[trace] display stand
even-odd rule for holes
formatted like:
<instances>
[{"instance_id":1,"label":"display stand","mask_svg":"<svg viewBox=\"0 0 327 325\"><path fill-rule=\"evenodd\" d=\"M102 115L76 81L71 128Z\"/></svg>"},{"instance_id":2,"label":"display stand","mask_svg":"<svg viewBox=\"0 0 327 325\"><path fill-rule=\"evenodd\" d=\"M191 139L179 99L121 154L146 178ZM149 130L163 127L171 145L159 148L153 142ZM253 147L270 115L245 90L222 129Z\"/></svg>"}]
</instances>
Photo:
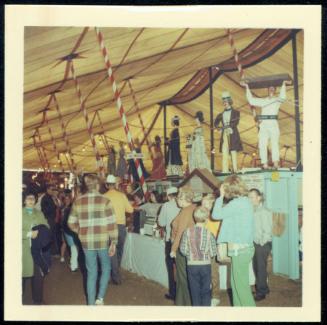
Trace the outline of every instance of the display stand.
<instances>
[{"instance_id":1,"label":"display stand","mask_svg":"<svg viewBox=\"0 0 327 325\"><path fill-rule=\"evenodd\" d=\"M272 253L273 273L286 276L294 280L299 279L299 237L298 214L298 206L302 205L302 172L282 171L260 171L258 172L251 172L237 175L241 176L249 188L256 188L263 192L265 201L264 204L271 211L285 214L286 219L284 232L278 237L273 235L272 248ZM227 175L216 177L222 181Z\"/></svg>"}]
</instances>

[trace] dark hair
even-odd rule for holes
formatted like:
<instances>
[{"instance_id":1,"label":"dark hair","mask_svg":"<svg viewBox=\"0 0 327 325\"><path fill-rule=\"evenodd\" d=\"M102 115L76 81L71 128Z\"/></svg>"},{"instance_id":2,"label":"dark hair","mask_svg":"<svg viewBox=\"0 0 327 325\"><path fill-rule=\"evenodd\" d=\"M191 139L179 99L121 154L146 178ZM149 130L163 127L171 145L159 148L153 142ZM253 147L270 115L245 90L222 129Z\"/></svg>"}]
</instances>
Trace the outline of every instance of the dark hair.
<instances>
[{"instance_id":1,"label":"dark hair","mask_svg":"<svg viewBox=\"0 0 327 325\"><path fill-rule=\"evenodd\" d=\"M95 190L97 187L99 183L99 179L97 175L93 174L87 174L89 175L85 175L84 179L84 183L86 186L87 191Z\"/></svg>"},{"instance_id":2,"label":"dark hair","mask_svg":"<svg viewBox=\"0 0 327 325\"><path fill-rule=\"evenodd\" d=\"M229 98L222 99L224 100L222 101L227 100L230 106L234 105L233 104L233 102L232 98L228 97Z\"/></svg>"},{"instance_id":3,"label":"dark hair","mask_svg":"<svg viewBox=\"0 0 327 325\"><path fill-rule=\"evenodd\" d=\"M25 205L25 201L28 195L29 196L34 196L35 200L35 202L36 204L38 200L38 196L36 192L28 189L25 192L24 190L23 197L23 206Z\"/></svg>"},{"instance_id":4,"label":"dark hair","mask_svg":"<svg viewBox=\"0 0 327 325\"><path fill-rule=\"evenodd\" d=\"M153 191L150 193L154 195L157 202L158 203L162 203L162 196L159 192L155 190L156 191Z\"/></svg>"},{"instance_id":5,"label":"dark hair","mask_svg":"<svg viewBox=\"0 0 327 325\"><path fill-rule=\"evenodd\" d=\"M251 188L248 192L250 193L251 192L255 192L257 196L259 196L261 198L261 202L265 201L264 200L263 192L262 194L259 190L255 188Z\"/></svg>"},{"instance_id":6,"label":"dark hair","mask_svg":"<svg viewBox=\"0 0 327 325\"><path fill-rule=\"evenodd\" d=\"M161 139L159 135L156 135L155 138L155 142L156 144L160 144L161 143Z\"/></svg>"},{"instance_id":7,"label":"dark hair","mask_svg":"<svg viewBox=\"0 0 327 325\"><path fill-rule=\"evenodd\" d=\"M195 119L196 117L202 124L204 122L204 118L203 113L202 111L197 111L195 115Z\"/></svg>"},{"instance_id":8,"label":"dark hair","mask_svg":"<svg viewBox=\"0 0 327 325\"><path fill-rule=\"evenodd\" d=\"M73 192L69 189L66 189L62 192L66 195L68 195L72 193Z\"/></svg>"},{"instance_id":9,"label":"dark hair","mask_svg":"<svg viewBox=\"0 0 327 325\"><path fill-rule=\"evenodd\" d=\"M180 125L179 120L173 120L172 123L174 126L179 126Z\"/></svg>"}]
</instances>

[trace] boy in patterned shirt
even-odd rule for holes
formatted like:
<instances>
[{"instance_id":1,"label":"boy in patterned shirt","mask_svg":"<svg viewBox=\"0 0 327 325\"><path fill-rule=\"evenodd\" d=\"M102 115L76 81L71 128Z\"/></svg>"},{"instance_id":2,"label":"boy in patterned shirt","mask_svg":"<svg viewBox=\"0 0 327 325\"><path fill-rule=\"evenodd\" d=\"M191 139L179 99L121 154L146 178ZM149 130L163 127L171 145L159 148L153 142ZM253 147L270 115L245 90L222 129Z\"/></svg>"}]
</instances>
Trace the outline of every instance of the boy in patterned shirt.
<instances>
[{"instance_id":1,"label":"boy in patterned shirt","mask_svg":"<svg viewBox=\"0 0 327 325\"><path fill-rule=\"evenodd\" d=\"M194 306L211 306L211 258L217 255L216 243L215 239L211 232L206 227L206 222L209 216L209 210L203 207L199 207L195 209L194 214L195 225L186 229L183 234L180 246L181 253L187 257L187 272L193 307Z\"/></svg>"}]
</instances>

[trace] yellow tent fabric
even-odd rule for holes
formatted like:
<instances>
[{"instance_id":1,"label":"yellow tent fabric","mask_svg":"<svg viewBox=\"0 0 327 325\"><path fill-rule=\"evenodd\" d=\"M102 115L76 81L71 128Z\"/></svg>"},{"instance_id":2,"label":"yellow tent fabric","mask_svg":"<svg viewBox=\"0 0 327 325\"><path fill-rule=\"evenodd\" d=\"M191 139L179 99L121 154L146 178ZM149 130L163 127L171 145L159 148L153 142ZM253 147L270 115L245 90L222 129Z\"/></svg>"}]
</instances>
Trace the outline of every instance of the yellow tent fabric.
<instances>
[{"instance_id":1,"label":"yellow tent fabric","mask_svg":"<svg viewBox=\"0 0 327 325\"><path fill-rule=\"evenodd\" d=\"M132 136L143 140L143 131L140 124L137 107L139 108L145 127L149 128L160 108L160 103L167 102L167 132L169 136L171 119L175 114L181 117L181 147L184 164L187 160L185 144L187 135L192 133L195 123L193 116L199 110L203 111L205 119L206 152L210 155L210 125L209 114L210 102L208 85L204 84L202 91L197 90L195 77L210 67L230 66L229 70L222 73L213 85L214 117L223 110L220 98L222 91L228 90L233 97L234 105L241 113L239 128L245 154L239 154L239 166L251 167L257 151L257 133L249 106L246 101L244 88L239 85L240 77L233 60L233 54L229 43L226 29L118 28L101 28L112 65ZM60 89L56 96L74 158L78 171L97 171L96 162L80 105L70 72L64 80L67 63L64 58L73 53L76 57L73 62L89 118L92 122L94 135L99 134L103 131L107 141L118 149L118 141L127 141L117 109L110 83L107 78L104 62L95 33L94 28L72 27L25 27L24 54L24 138L23 167L27 169L37 169L42 168L37 148L43 148L51 169L60 171L59 164L50 134L50 129L65 170L70 170L65 154L67 150L54 100L48 105L51 92ZM245 62L255 60L245 70L245 77L251 77L287 73L293 78L292 47L289 35L281 42L277 36L288 31L255 29L232 29L235 45L240 54L250 48L245 57L240 59ZM287 90L287 102L283 104L279 113L281 158L286 154L283 166L296 166L294 89L290 85ZM299 101L301 128L303 121L302 99L303 79L303 31L289 31L296 35L299 85ZM156 134L163 138L163 109L149 132L149 140L153 141ZM215 170L221 170L221 158L218 148L220 133L214 131L215 157ZM178 100L185 86L192 90L193 100L185 102ZM142 147L146 169L151 170L152 164L145 142ZM106 164L107 154L103 141L96 135L97 146ZM257 89L252 92L259 97L266 95L267 89ZM127 80L131 83L137 102L135 106ZM272 35L268 42L263 39L264 32ZM96 111L100 116L104 129L102 130ZM37 136L32 140L37 130L42 140ZM44 122L44 111L49 124ZM265 46L275 49L265 51Z\"/></svg>"}]
</instances>

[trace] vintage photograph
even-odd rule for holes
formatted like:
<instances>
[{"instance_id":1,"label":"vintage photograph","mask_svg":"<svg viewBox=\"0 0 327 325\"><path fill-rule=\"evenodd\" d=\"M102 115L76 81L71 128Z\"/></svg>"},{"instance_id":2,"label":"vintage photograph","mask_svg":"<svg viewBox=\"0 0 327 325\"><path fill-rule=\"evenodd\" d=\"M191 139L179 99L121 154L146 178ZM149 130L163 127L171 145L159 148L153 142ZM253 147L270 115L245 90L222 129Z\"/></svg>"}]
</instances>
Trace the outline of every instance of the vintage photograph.
<instances>
[{"instance_id":1,"label":"vintage photograph","mask_svg":"<svg viewBox=\"0 0 327 325\"><path fill-rule=\"evenodd\" d=\"M79 306L86 308L93 305L101 308L118 306L161 307L207 307L218 312L220 308L255 307L303 307L303 269L308 257L303 252L303 229L311 221L303 219L304 201L304 174L310 172L304 162L304 68L305 30L296 25L292 28L255 27L250 24L237 27L182 27L114 26L70 24L24 24L23 29L23 48L22 123L22 143L15 150L21 152L21 201L14 200L21 207L20 252L19 260L21 285L18 289L21 307Z\"/></svg>"}]
</instances>

